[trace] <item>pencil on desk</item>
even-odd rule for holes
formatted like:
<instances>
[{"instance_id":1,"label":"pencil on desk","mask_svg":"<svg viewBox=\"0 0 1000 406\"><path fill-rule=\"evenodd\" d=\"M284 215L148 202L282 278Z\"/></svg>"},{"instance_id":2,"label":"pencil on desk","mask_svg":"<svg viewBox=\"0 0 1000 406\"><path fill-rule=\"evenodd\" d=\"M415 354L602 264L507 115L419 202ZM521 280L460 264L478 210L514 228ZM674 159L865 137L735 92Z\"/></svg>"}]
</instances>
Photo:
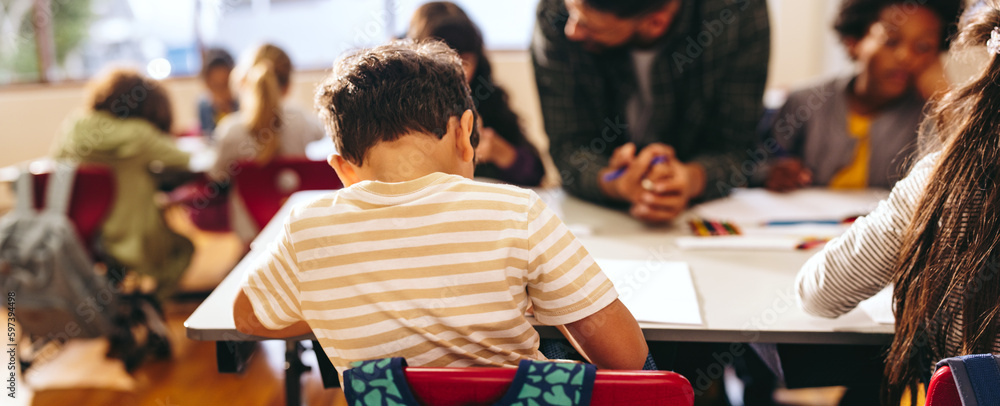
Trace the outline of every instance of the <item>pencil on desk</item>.
<instances>
[{"instance_id":1,"label":"pencil on desk","mask_svg":"<svg viewBox=\"0 0 1000 406\"><path fill-rule=\"evenodd\" d=\"M801 250L808 250L816 247L821 246L831 240L828 238L808 238L796 246L796 249Z\"/></svg>"}]
</instances>

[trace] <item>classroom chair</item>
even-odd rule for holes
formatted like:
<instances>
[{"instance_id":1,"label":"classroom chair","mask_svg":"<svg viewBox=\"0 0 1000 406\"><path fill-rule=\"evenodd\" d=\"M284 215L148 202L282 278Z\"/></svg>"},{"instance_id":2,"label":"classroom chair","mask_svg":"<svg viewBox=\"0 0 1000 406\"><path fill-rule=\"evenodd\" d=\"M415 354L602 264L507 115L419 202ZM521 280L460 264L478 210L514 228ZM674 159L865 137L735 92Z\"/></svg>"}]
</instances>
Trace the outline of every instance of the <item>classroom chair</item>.
<instances>
[{"instance_id":1,"label":"classroom chair","mask_svg":"<svg viewBox=\"0 0 1000 406\"><path fill-rule=\"evenodd\" d=\"M111 209L116 193L114 175L109 168L100 165L84 164L77 167L74 183L70 199L68 216L73 223L84 247L97 261L95 247L101 226ZM39 210L44 207L46 186L50 175L50 170L44 169L33 174L34 207Z\"/></svg>"},{"instance_id":2,"label":"classroom chair","mask_svg":"<svg viewBox=\"0 0 1000 406\"><path fill-rule=\"evenodd\" d=\"M477 404L489 405L494 403L502 397L513 380L516 370L511 368L406 368L406 377L415 396L422 404L443 406ZM690 383L681 375L667 371L630 371L598 370L590 403L595 406L608 405L648 406L663 405L690 406L694 404L694 394Z\"/></svg>"},{"instance_id":3,"label":"classroom chair","mask_svg":"<svg viewBox=\"0 0 1000 406\"><path fill-rule=\"evenodd\" d=\"M974 404L982 406L993 405L1000 405L1000 356L991 354L979 354L950 358L938 362L937 369L932 377L927 391L926 406L960 406Z\"/></svg>"},{"instance_id":4,"label":"classroom chair","mask_svg":"<svg viewBox=\"0 0 1000 406\"><path fill-rule=\"evenodd\" d=\"M447 406L472 405L493 405L503 399L519 370L514 368L474 367L435 368L429 367L406 367L402 359L385 359L370 362L381 365L386 362L401 363L389 369L402 368L407 384L417 403L424 405ZM597 370L590 398L590 405L618 405L641 406L648 405L689 406L694 404L694 392L688 380L677 373L666 371L635 371ZM380 373L366 370L364 366L351 370L352 374Z\"/></svg>"},{"instance_id":5,"label":"classroom chair","mask_svg":"<svg viewBox=\"0 0 1000 406\"><path fill-rule=\"evenodd\" d=\"M238 165L233 178L233 183L248 212L259 228L263 228L278 211L289 196L295 192L306 190L319 190L338 189L343 186L335 172L326 161L314 161L303 158L279 158L263 166L250 162L243 162Z\"/></svg>"}]
</instances>

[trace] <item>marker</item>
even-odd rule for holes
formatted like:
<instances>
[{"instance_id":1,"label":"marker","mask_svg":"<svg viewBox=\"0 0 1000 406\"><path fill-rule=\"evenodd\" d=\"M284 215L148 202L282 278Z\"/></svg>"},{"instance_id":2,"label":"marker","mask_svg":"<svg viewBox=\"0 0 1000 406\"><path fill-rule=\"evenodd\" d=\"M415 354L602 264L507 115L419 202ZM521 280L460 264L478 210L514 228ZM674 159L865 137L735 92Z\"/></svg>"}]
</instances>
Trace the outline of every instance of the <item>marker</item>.
<instances>
[{"instance_id":1,"label":"marker","mask_svg":"<svg viewBox=\"0 0 1000 406\"><path fill-rule=\"evenodd\" d=\"M843 221L837 220L784 220L782 221L768 221L763 224L766 226L787 226L808 224L829 225L839 225L843 223Z\"/></svg>"},{"instance_id":2,"label":"marker","mask_svg":"<svg viewBox=\"0 0 1000 406\"><path fill-rule=\"evenodd\" d=\"M713 230L713 234L721 236L728 235L728 232L723 225L723 224L718 221L712 221L708 222Z\"/></svg>"},{"instance_id":3,"label":"marker","mask_svg":"<svg viewBox=\"0 0 1000 406\"><path fill-rule=\"evenodd\" d=\"M796 249L801 250L806 250L821 246L828 242L831 239L825 238L810 238L805 240L796 246Z\"/></svg>"},{"instance_id":4,"label":"marker","mask_svg":"<svg viewBox=\"0 0 1000 406\"><path fill-rule=\"evenodd\" d=\"M695 229L695 234L699 236L710 236L711 232L706 228L705 223L701 220L696 219L690 221L691 226L694 231Z\"/></svg>"},{"instance_id":5,"label":"marker","mask_svg":"<svg viewBox=\"0 0 1000 406\"><path fill-rule=\"evenodd\" d=\"M731 235L740 235L742 234L740 229L735 226L735 225L728 222L722 222L723 225Z\"/></svg>"},{"instance_id":6,"label":"marker","mask_svg":"<svg viewBox=\"0 0 1000 406\"><path fill-rule=\"evenodd\" d=\"M616 170L605 175L602 179L606 182L609 182L619 178L624 174L628 167L624 166ZM669 162L669 158L666 156L657 156L651 161L650 166L656 165L657 164Z\"/></svg>"}]
</instances>

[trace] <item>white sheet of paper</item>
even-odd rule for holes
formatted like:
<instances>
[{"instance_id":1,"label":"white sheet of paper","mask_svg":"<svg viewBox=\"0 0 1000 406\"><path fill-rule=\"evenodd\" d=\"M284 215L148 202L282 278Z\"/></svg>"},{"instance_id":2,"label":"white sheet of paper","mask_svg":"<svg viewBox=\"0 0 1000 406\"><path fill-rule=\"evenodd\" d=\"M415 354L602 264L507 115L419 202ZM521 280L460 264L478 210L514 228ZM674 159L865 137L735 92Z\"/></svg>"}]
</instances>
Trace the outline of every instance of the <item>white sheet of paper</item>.
<instances>
[{"instance_id":1,"label":"white sheet of paper","mask_svg":"<svg viewBox=\"0 0 1000 406\"><path fill-rule=\"evenodd\" d=\"M597 262L603 271L614 284L622 302L639 322L701 325L702 321L697 296L687 262L677 262L598 259Z\"/></svg>"},{"instance_id":2,"label":"white sheet of paper","mask_svg":"<svg viewBox=\"0 0 1000 406\"><path fill-rule=\"evenodd\" d=\"M871 189L852 192L839 191L817 188L811 188L788 193L778 193L760 189L737 189L728 197L696 206L691 210L695 215L708 219L734 222L745 228L769 221L790 220L840 220L852 216L867 214L876 207L878 202L888 196L888 191Z\"/></svg>"},{"instance_id":3,"label":"white sheet of paper","mask_svg":"<svg viewBox=\"0 0 1000 406\"><path fill-rule=\"evenodd\" d=\"M893 288L891 285L872 297L859 303L859 307L866 313L876 322L882 324L894 324L895 321L892 309L892 292Z\"/></svg>"},{"instance_id":4,"label":"white sheet of paper","mask_svg":"<svg viewBox=\"0 0 1000 406\"><path fill-rule=\"evenodd\" d=\"M706 236L704 237L678 237L675 241L679 249L686 250L761 250L788 251L795 250L798 245L802 242L802 238L794 237L768 236Z\"/></svg>"}]
</instances>

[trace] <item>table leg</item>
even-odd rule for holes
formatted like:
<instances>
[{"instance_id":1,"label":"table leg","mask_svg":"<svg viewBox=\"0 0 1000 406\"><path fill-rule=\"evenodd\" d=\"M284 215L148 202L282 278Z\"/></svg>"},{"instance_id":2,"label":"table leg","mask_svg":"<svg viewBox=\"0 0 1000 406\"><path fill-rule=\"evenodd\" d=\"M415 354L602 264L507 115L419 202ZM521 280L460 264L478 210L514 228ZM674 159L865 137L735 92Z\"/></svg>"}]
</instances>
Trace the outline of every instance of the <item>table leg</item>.
<instances>
[{"instance_id":1,"label":"table leg","mask_svg":"<svg viewBox=\"0 0 1000 406\"><path fill-rule=\"evenodd\" d=\"M257 343L252 341L216 341L216 348L217 365L219 373L242 373L255 351Z\"/></svg>"},{"instance_id":2,"label":"table leg","mask_svg":"<svg viewBox=\"0 0 1000 406\"><path fill-rule=\"evenodd\" d=\"M311 367L304 364L300 358L304 348L299 341L286 341L285 364L285 397L287 406L297 406L302 404L301 393L301 377L303 373L311 370Z\"/></svg>"}]
</instances>

